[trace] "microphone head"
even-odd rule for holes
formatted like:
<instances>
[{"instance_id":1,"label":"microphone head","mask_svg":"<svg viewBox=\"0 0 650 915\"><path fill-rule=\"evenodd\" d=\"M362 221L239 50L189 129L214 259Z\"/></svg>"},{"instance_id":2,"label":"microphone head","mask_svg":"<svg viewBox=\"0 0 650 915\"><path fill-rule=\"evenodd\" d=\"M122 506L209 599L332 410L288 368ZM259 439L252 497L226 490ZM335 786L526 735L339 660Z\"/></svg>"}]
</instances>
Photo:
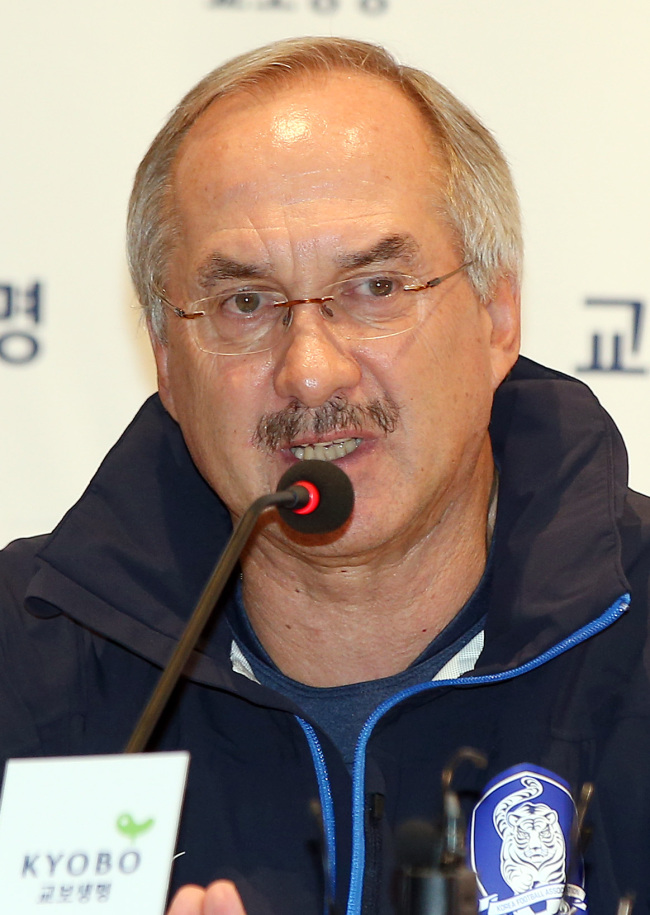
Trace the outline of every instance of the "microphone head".
<instances>
[{"instance_id":1,"label":"microphone head","mask_svg":"<svg viewBox=\"0 0 650 915\"><path fill-rule=\"evenodd\" d=\"M440 854L440 837L439 832L431 822L419 819L413 819L401 823L397 830L396 837L396 857L398 866L404 871L411 872L433 871L439 862Z\"/></svg>"},{"instance_id":2,"label":"microphone head","mask_svg":"<svg viewBox=\"0 0 650 915\"><path fill-rule=\"evenodd\" d=\"M276 491L283 491L304 481L317 489L319 497L313 509L307 513L299 513L289 508L278 506L278 510L283 520L295 530L303 533L322 534L334 531L343 525L351 515L354 504L354 492L350 479L334 462L318 460L304 460L294 464L282 475Z\"/></svg>"}]
</instances>

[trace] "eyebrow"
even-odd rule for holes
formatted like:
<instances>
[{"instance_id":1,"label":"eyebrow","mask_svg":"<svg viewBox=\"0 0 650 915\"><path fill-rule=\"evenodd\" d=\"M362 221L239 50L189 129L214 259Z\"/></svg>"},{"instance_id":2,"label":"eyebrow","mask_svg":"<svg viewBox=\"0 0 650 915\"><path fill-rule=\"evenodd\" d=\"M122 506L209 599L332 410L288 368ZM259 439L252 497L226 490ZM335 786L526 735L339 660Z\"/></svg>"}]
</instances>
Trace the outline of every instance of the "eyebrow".
<instances>
[{"instance_id":1,"label":"eyebrow","mask_svg":"<svg viewBox=\"0 0 650 915\"><path fill-rule=\"evenodd\" d=\"M413 260L419 248L414 238L408 234L395 234L383 237L369 249L340 255L336 259L338 265L344 269L355 269L381 263L400 257ZM271 272L270 265L241 262L214 251L197 270L197 281L202 288L210 288L215 282L226 279L243 279L268 277Z\"/></svg>"},{"instance_id":2,"label":"eyebrow","mask_svg":"<svg viewBox=\"0 0 650 915\"><path fill-rule=\"evenodd\" d=\"M197 272L197 279L200 286L208 288L217 281L225 279L244 279L253 277L258 278L267 276L269 272L269 265L264 265L241 262L214 252L199 268Z\"/></svg>"},{"instance_id":3,"label":"eyebrow","mask_svg":"<svg viewBox=\"0 0 650 915\"><path fill-rule=\"evenodd\" d=\"M346 269L353 269L372 265L401 257L409 260L413 260L419 249L415 240L410 234L395 234L383 238L370 248L366 250L342 255L337 258L338 265Z\"/></svg>"}]
</instances>

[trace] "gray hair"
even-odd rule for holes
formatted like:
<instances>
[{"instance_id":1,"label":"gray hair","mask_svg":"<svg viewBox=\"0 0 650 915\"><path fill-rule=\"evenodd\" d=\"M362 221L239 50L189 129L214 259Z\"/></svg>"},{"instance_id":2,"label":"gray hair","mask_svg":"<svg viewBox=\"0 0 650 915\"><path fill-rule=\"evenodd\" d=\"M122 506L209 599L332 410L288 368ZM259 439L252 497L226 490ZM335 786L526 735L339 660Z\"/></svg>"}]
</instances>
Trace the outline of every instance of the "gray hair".
<instances>
[{"instance_id":1,"label":"gray hair","mask_svg":"<svg viewBox=\"0 0 650 915\"><path fill-rule=\"evenodd\" d=\"M343 70L360 72L392 82L420 111L431 128L432 136L446 168L447 182L442 201L445 217L459 244L463 259L472 262L467 274L478 296L486 302L500 277L508 275L515 286L519 286L522 260L522 241L518 199L507 162L497 142L476 116L443 86L423 71L400 65L385 49L369 43L343 38L314 37L283 40L242 55L213 70L184 97L155 138L138 168L129 204L128 227L128 253L131 275L137 294L155 336L164 340L165 314L158 292L165 286L165 272L178 235L174 204L173 171L180 145L193 124L214 101L232 93L287 86L309 75Z\"/></svg>"}]
</instances>

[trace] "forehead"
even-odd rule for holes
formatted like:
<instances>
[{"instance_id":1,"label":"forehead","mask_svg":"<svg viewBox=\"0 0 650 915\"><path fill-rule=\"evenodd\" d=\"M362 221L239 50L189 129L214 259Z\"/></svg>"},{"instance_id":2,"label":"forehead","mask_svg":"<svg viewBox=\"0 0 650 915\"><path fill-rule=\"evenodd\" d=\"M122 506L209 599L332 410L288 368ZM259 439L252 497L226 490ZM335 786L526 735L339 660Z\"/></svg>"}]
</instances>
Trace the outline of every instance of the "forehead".
<instances>
[{"instance_id":1,"label":"forehead","mask_svg":"<svg viewBox=\"0 0 650 915\"><path fill-rule=\"evenodd\" d=\"M431 214L432 201L440 204L446 180L442 158L424 116L399 89L387 81L364 74L338 72L307 79L279 88L265 88L256 94L240 92L214 101L191 128L179 149L174 171L174 198L183 236L213 229L217 212L221 230L243 229L249 220L258 229L294 222L325 228L330 221L353 227L355 221L390 221L390 213L424 210ZM392 226L377 227L390 233Z\"/></svg>"}]
</instances>

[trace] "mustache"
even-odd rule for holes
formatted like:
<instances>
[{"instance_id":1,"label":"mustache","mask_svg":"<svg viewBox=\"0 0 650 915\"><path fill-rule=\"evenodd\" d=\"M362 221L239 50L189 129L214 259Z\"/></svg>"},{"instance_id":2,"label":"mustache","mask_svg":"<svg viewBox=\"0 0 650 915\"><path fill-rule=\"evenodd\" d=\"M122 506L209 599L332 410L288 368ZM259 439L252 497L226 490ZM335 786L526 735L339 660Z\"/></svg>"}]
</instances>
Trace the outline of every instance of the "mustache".
<instances>
[{"instance_id":1,"label":"mustache","mask_svg":"<svg viewBox=\"0 0 650 915\"><path fill-rule=\"evenodd\" d=\"M324 434L341 431L342 432L370 430L378 430L387 435L395 430L399 419L400 411L398 406L389 395L371 400L363 404L352 403L344 396L336 397L315 408L307 408L296 401L278 412L264 414L259 421L253 439L254 444L260 449L273 452L301 438L316 440Z\"/></svg>"}]
</instances>

